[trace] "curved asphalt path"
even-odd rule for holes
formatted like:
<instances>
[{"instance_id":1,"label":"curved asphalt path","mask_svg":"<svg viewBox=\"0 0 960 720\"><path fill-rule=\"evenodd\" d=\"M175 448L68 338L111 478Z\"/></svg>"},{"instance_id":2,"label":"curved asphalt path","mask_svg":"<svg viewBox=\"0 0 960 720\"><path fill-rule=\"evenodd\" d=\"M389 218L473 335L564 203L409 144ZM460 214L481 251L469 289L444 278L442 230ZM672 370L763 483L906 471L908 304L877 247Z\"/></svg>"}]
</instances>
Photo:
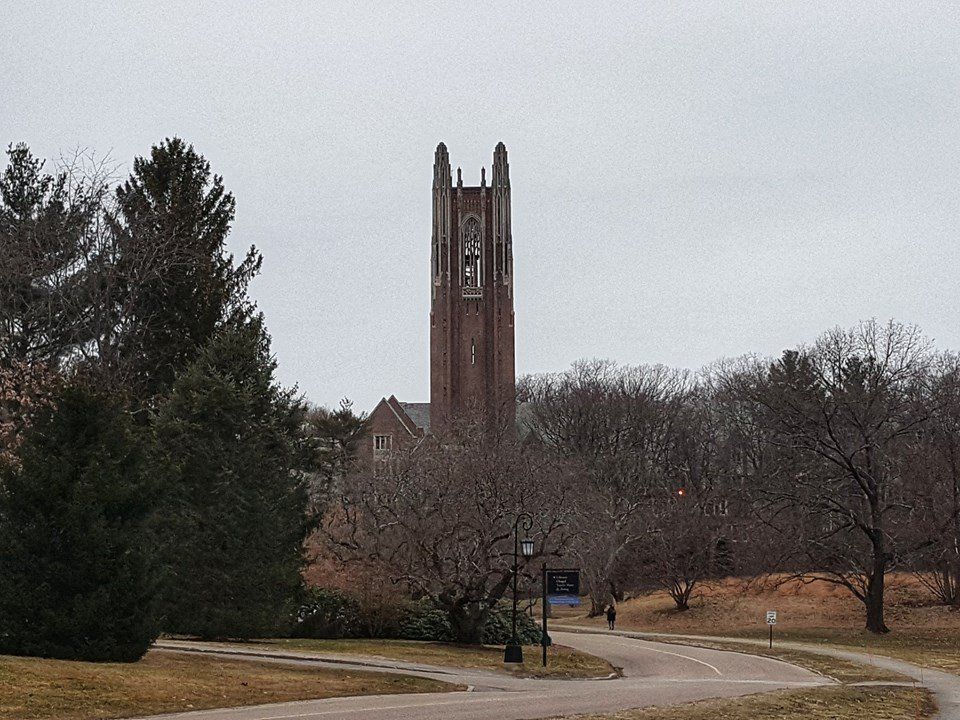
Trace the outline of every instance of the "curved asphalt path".
<instances>
[{"instance_id":1,"label":"curved asphalt path","mask_svg":"<svg viewBox=\"0 0 960 720\"><path fill-rule=\"evenodd\" d=\"M230 650L200 643L160 643L161 650L205 652L217 656L256 660L416 675L468 686L473 690L465 692L350 697L172 714L154 717L187 720L524 720L587 713L612 712L653 705L669 705L717 697L731 697L794 687L808 687L832 682L811 672L777 660L738 653L669 644L614 635L551 632L556 642L600 656L622 669L623 678L587 680L525 679L498 672L423 665L344 656L297 655L283 652Z\"/></svg>"},{"instance_id":2,"label":"curved asphalt path","mask_svg":"<svg viewBox=\"0 0 960 720\"><path fill-rule=\"evenodd\" d=\"M933 720L960 720L960 676L882 655L863 653L820 645L780 640L778 646L846 660L864 665L874 666L902 674L930 690L936 699L938 711ZM726 641L747 645L765 646L766 641L732 637L622 631L611 631L586 627L566 626L575 632L587 634L591 636L603 635L642 639L667 638L692 642ZM673 645L686 651L687 646Z\"/></svg>"}]
</instances>

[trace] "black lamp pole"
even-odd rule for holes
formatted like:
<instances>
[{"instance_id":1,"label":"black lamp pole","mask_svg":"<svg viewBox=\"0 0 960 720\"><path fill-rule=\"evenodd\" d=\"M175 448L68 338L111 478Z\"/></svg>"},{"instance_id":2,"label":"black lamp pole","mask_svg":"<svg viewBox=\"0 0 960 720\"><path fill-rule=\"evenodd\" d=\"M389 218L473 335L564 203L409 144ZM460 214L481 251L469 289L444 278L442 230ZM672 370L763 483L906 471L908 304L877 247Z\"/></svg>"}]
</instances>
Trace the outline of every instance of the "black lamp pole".
<instances>
[{"instance_id":1,"label":"black lamp pole","mask_svg":"<svg viewBox=\"0 0 960 720\"><path fill-rule=\"evenodd\" d=\"M526 534L532 527L533 519L529 513L523 512L517 516L514 525L514 546L512 571L513 589L512 624L512 635L504 650L504 663L523 663L522 647L517 636L518 581L519 530L522 528ZM530 557L533 553L533 541L525 537L523 543L523 557Z\"/></svg>"}]
</instances>

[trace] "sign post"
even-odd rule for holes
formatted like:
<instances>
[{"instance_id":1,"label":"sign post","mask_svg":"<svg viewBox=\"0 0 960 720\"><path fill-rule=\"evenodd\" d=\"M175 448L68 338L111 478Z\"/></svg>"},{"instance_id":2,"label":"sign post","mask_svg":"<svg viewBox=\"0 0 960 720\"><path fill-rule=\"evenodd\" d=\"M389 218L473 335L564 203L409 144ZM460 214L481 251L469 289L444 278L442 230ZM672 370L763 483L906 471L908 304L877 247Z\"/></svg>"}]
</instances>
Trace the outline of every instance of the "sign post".
<instances>
[{"instance_id":1,"label":"sign post","mask_svg":"<svg viewBox=\"0 0 960 720\"><path fill-rule=\"evenodd\" d=\"M547 567L545 561L542 565L542 635L541 639L542 649L542 661L543 667L547 667L547 646L548 642L547 625Z\"/></svg>"},{"instance_id":2,"label":"sign post","mask_svg":"<svg viewBox=\"0 0 960 720\"><path fill-rule=\"evenodd\" d=\"M769 648L772 649L773 633L773 628L777 621L777 611L766 611L766 622L769 627Z\"/></svg>"}]
</instances>

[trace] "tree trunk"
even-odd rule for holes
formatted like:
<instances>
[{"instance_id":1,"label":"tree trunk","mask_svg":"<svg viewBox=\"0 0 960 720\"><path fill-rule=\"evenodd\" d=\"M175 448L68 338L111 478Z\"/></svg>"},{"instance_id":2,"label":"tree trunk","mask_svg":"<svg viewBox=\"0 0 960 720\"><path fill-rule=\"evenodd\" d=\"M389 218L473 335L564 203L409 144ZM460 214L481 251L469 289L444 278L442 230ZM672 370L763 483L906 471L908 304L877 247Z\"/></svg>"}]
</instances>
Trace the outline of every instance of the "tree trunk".
<instances>
[{"instance_id":1,"label":"tree trunk","mask_svg":"<svg viewBox=\"0 0 960 720\"><path fill-rule=\"evenodd\" d=\"M866 494L870 505L872 526L868 534L872 547L872 570L868 579L865 602L866 608L866 627L868 631L879 634L888 633L889 629L884 622L884 604L885 574L888 563L893 559L886 549L886 540L884 530L884 518L880 503L881 494L875 481L869 485L870 491ZM874 461L872 447L867 447L868 468L872 470L876 465Z\"/></svg>"},{"instance_id":2,"label":"tree trunk","mask_svg":"<svg viewBox=\"0 0 960 720\"><path fill-rule=\"evenodd\" d=\"M458 643L475 644L482 644L482 631L488 615L488 610L484 609L480 603L471 602L455 605L448 610L448 616L453 640Z\"/></svg>"},{"instance_id":3,"label":"tree trunk","mask_svg":"<svg viewBox=\"0 0 960 720\"><path fill-rule=\"evenodd\" d=\"M602 600L592 593L591 592L590 597L591 606L587 617L596 617L602 615L605 610L605 606Z\"/></svg>"},{"instance_id":4,"label":"tree trunk","mask_svg":"<svg viewBox=\"0 0 960 720\"><path fill-rule=\"evenodd\" d=\"M602 579L591 573L587 580L587 584L591 605L588 617L595 617L604 613L606 608L607 600L607 595L604 589L605 584Z\"/></svg>"},{"instance_id":5,"label":"tree trunk","mask_svg":"<svg viewBox=\"0 0 960 720\"><path fill-rule=\"evenodd\" d=\"M678 611L684 611L689 609L689 601L694 585L693 583L683 582L675 580L671 584L668 589L669 594L674 601Z\"/></svg>"},{"instance_id":6,"label":"tree trunk","mask_svg":"<svg viewBox=\"0 0 960 720\"><path fill-rule=\"evenodd\" d=\"M958 549L960 549L960 474L958 470L955 446L951 443L949 456L952 480L953 530L951 557L947 562L944 579L949 590L945 599L947 603L955 609L960 608L960 560L957 559Z\"/></svg>"},{"instance_id":7,"label":"tree trunk","mask_svg":"<svg viewBox=\"0 0 960 720\"><path fill-rule=\"evenodd\" d=\"M882 551L875 555L873 572L868 581L866 595L864 601L866 608L866 629L871 632L879 634L888 633L889 629L884 623L884 591L886 559Z\"/></svg>"},{"instance_id":8,"label":"tree trunk","mask_svg":"<svg viewBox=\"0 0 960 720\"><path fill-rule=\"evenodd\" d=\"M960 608L960 565L956 562L951 562L946 571L948 587L948 604L955 609Z\"/></svg>"}]
</instances>

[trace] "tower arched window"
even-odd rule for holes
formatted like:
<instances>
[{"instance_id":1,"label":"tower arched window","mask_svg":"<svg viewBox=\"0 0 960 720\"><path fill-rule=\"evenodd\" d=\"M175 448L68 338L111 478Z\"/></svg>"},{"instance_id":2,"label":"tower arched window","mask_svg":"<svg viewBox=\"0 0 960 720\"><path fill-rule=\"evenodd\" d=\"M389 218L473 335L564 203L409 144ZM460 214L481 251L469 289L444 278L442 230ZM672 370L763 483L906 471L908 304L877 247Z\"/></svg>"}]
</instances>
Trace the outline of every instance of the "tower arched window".
<instances>
[{"instance_id":1,"label":"tower arched window","mask_svg":"<svg viewBox=\"0 0 960 720\"><path fill-rule=\"evenodd\" d=\"M477 217L470 217L464 223L461 233L463 254L462 259L462 286L467 287L482 287L482 244L480 222Z\"/></svg>"}]
</instances>

